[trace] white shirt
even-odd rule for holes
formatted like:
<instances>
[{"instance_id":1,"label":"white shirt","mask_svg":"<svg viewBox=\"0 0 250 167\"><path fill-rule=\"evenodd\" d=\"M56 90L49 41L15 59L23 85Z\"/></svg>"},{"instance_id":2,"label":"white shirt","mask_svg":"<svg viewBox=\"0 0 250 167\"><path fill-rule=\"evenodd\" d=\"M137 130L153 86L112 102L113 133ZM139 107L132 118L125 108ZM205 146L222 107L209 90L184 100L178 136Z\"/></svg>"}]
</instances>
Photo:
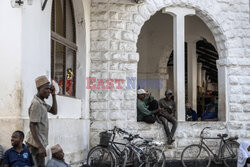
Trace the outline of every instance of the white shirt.
<instances>
[{"instance_id":1,"label":"white shirt","mask_svg":"<svg viewBox=\"0 0 250 167\"><path fill-rule=\"evenodd\" d=\"M238 158L237 167L244 167L244 166L246 162L247 158L250 158L250 152L248 150L249 145L250 147L250 143L246 141L242 141L244 142L241 142L238 153ZM248 164L247 167L250 167L250 164Z\"/></svg>"}]
</instances>

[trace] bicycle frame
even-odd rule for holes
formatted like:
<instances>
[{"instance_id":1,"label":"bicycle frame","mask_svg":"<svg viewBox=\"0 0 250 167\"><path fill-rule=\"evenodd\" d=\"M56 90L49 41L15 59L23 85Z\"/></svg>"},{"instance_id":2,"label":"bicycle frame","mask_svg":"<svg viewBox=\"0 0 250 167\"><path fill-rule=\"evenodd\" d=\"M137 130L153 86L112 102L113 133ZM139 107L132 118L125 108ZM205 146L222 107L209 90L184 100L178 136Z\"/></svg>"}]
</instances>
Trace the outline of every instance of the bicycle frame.
<instances>
[{"instance_id":1,"label":"bicycle frame","mask_svg":"<svg viewBox=\"0 0 250 167\"><path fill-rule=\"evenodd\" d=\"M141 158L141 154L144 154L142 155L146 157L151 153L149 152L153 144L147 143L143 143L145 144L144 148L145 147L145 153L143 152L144 150L141 148L137 146L130 143L128 143L127 147L131 149L132 149L133 152L137 154L136 155L140 163L140 166L138 167L140 167L148 162L144 161L142 161ZM158 149L162 151L165 150L165 146L164 145L163 149ZM161 158L160 156L159 159Z\"/></svg>"},{"instance_id":2,"label":"bicycle frame","mask_svg":"<svg viewBox=\"0 0 250 167\"><path fill-rule=\"evenodd\" d=\"M122 162L124 163L122 164L127 164L127 157L129 154L129 159L132 160L128 162L133 162L134 160L134 158L132 157L136 156L137 157L140 164L140 167L148 162L143 160L143 159L147 159L149 154L149 148L151 148L151 146L147 141L145 144L145 151L144 153L144 148L132 143L131 141L136 138L139 138L144 139L137 135L133 135L119 128L115 127L111 130L106 130L112 132L112 138L109 142L109 148L111 152L115 157L119 158L119 164L121 159L125 152L126 158L126 160ZM127 143L123 143L117 142L114 141L117 133L118 135L119 133L128 135L130 137L123 137L129 141ZM123 148L121 148L118 146L123 146Z\"/></svg>"},{"instance_id":3,"label":"bicycle frame","mask_svg":"<svg viewBox=\"0 0 250 167\"><path fill-rule=\"evenodd\" d=\"M122 150L117 146L120 145L126 146L126 144L117 142L111 142L113 141L109 142L110 144L110 146L118 156L119 155L122 153Z\"/></svg>"},{"instance_id":4,"label":"bicycle frame","mask_svg":"<svg viewBox=\"0 0 250 167\"><path fill-rule=\"evenodd\" d=\"M222 151L223 145L225 145L229 152L234 154L234 153L231 148L230 148L226 142L228 140L226 140L222 137L201 137L201 141L200 145L205 147L213 156L215 158L219 158L217 159L223 160L225 157L222 156ZM203 140L207 140L208 139L213 139L220 140L220 147L219 145L218 155L214 153L213 152L209 147ZM200 154L199 152L198 156Z\"/></svg>"},{"instance_id":5,"label":"bicycle frame","mask_svg":"<svg viewBox=\"0 0 250 167\"><path fill-rule=\"evenodd\" d=\"M216 158L220 156L221 154L222 142L226 143L224 142L226 141L222 141L224 140L218 137L202 137L201 140L201 144L199 145L204 146L205 146L205 148L214 156L212 157L216 157ZM209 140L207 139L212 139L221 140L220 143L218 155L214 153L213 152L209 147L203 140Z\"/></svg>"},{"instance_id":6,"label":"bicycle frame","mask_svg":"<svg viewBox=\"0 0 250 167\"><path fill-rule=\"evenodd\" d=\"M131 151L135 153L140 163L142 163L142 161L140 157L140 154L143 153L141 149L135 145L131 144L130 140L128 143L124 144L125 143L115 142L114 140L116 136L116 130L118 129L113 129L112 131L111 129L113 136L112 134L112 139L113 140L109 141L109 145L117 156L120 157L120 156L124 150L127 150L128 152ZM124 149L120 149L118 146L120 145L120 146L124 146Z\"/></svg>"},{"instance_id":7,"label":"bicycle frame","mask_svg":"<svg viewBox=\"0 0 250 167\"><path fill-rule=\"evenodd\" d=\"M112 132L113 136L112 134L112 140L110 141L109 142L110 147L114 150L115 154L119 156L119 154L120 156L123 150L122 150L117 146L120 145L125 146L124 148L126 149L127 148L131 149L136 155L140 163L142 163L141 165L145 163L145 162L142 161L140 155L141 153L144 154L142 150L140 149L142 148L136 147L138 146L132 144L129 142L126 144L118 142L114 142L115 136L116 136L116 132L114 129ZM148 149L148 145L149 146L147 143L146 149Z\"/></svg>"},{"instance_id":8,"label":"bicycle frame","mask_svg":"<svg viewBox=\"0 0 250 167\"><path fill-rule=\"evenodd\" d=\"M114 151L118 156L121 155L122 151L123 150L119 149L120 148L116 145L121 145L126 146L126 144L117 142L114 142L114 141L116 134L115 130L113 130L112 140L110 141L109 142L110 147L111 146Z\"/></svg>"},{"instance_id":9,"label":"bicycle frame","mask_svg":"<svg viewBox=\"0 0 250 167\"><path fill-rule=\"evenodd\" d=\"M135 145L133 145L130 143L125 146L127 147L133 151L136 155L139 161L139 163L143 163L140 156L141 152L144 156L144 154L141 148L140 148Z\"/></svg>"}]
</instances>

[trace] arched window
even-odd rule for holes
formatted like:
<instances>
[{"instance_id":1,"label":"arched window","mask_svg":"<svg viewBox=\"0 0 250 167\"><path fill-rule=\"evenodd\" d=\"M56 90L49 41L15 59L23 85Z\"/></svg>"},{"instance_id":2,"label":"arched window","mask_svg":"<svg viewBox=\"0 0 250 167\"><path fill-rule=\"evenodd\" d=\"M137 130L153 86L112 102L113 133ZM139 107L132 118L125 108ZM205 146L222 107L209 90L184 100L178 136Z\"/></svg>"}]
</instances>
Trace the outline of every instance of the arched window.
<instances>
[{"instance_id":1,"label":"arched window","mask_svg":"<svg viewBox=\"0 0 250 167\"><path fill-rule=\"evenodd\" d=\"M175 100L177 107L177 114L178 121L183 121L187 120L185 104L189 102L193 110L197 111L198 118L211 111L207 108L211 104L214 108L212 115L212 120L226 121L226 105L224 81L222 76L224 76L224 70L218 65L219 55L216 49L216 42L211 31L203 21L199 17L194 15L190 16L181 16L185 24L180 26L182 30L179 32L186 32L183 34L176 33L177 29L176 22L177 17L173 17L169 14L165 14L160 11L155 14L143 25L138 38L137 47L137 51L140 55L140 59L138 65L137 77L144 80L158 77L162 79L162 89L150 89L150 90L155 99L160 99L165 97L165 90L169 89L174 92ZM141 88L149 89L144 83L142 83ZM183 44L182 40L186 41L184 45ZM173 52L174 48L178 51ZM175 8L169 8L170 11ZM187 12L193 12L191 9ZM179 43L176 42L178 37Z\"/></svg>"},{"instance_id":2,"label":"arched window","mask_svg":"<svg viewBox=\"0 0 250 167\"><path fill-rule=\"evenodd\" d=\"M54 0L52 5L51 26L51 78L55 80L59 84L60 88L60 93L58 94L70 96L75 96L76 88L76 52L77 50L76 39L75 22L73 6L71 0Z\"/></svg>"}]
</instances>

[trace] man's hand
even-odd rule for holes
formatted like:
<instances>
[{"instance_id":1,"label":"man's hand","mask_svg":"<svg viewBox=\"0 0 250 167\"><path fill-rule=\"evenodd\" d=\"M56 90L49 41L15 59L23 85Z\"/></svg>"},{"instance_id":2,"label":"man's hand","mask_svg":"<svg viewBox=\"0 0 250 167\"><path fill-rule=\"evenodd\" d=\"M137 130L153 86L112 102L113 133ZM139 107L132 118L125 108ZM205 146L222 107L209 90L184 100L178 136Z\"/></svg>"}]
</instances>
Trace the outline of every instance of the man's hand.
<instances>
[{"instance_id":1,"label":"man's hand","mask_svg":"<svg viewBox=\"0 0 250 167\"><path fill-rule=\"evenodd\" d=\"M52 84L51 86L51 94L54 95L55 95L55 88Z\"/></svg>"},{"instance_id":2,"label":"man's hand","mask_svg":"<svg viewBox=\"0 0 250 167\"><path fill-rule=\"evenodd\" d=\"M159 108L157 110L156 109L154 113L158 113L163 111L163 109Z\"/></svg>"},{"instance_id":3,"label":"man's hand","mask_svg":"<svg viewBox=\"0 0 250 167\"><path fill-rule=\"evenodd\" d=\"M159 112L159 109L158 109L154 111L154 115L155 114Z\"/></svg>"},{"instance_id":4,"label":"man's hand","mask_svg":"<svg viewBox=\"0 0 250 167\"><path fill-rule=\"evenodd\" d=\"M46 151L44 147L42 146L41 145L38 149L38 152L39 156L44 157L46 157Z\"/></svg>"},{"instance_id":5,"label":"man's hand","mask_svg":"<svg viewBox=\"0 0 250 167\"><path fill-rule=\"evenodd\" d=\"M169 114L166 114L162 111L161 110L159 114L167 119L171 119L174 115L173 113Z\"/></svg>"},{"instance_id":6,"label":"man's hand","mask_svg":"<svg viewBox=\"0 0 250 167\"><path fill-rule=\"evenodd\" d=\"M157 122L160 124L161 124L161 120L160 122L158 115L155 116Z\"/></svg>"},{"instance_id":7,"label":"man's hand","mask_svg":"<svg viewBox=\"0 0 250 167\"><path fill-rule=\"evenodd\" d=\"M56 97L55 88L52 84L51 89L52 99L53 103L52 101L52 106L50 110L47 112L49 112L54 115L58 114L57 113L57 104Z\"/></svg>"},{"instance_id":8,"label":"man's hand","mask_svg":"<svg viewBox=\"0 0 250 167\"><path fill-rule=\"evenodd\" d=\"M169 116L169 119L171 119L174 115L172 112Z\"/></svg>"},{"instance_id":9,"label":"man's hand","mask_svg":"<svg viewBox=\"0 0 250 167\"><path fill-rule=\"evenodd\" d=\"M152 100L151 95L148 95L149 102L150 101Z\"/></svg>"}]
</instances>

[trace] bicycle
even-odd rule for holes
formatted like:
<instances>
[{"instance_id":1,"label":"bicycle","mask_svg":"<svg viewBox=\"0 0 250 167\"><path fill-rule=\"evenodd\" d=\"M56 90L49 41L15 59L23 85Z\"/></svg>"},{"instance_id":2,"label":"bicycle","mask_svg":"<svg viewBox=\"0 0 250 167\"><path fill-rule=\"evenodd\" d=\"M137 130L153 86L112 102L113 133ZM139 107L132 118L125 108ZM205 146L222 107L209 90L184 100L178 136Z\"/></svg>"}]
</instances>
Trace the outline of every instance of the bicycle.
<instances>
[{"instance_id":1,"label":"bicycle","mask_svg":"<svg viewBox=\"0 0 250 167\"><path fill-rule=\"evenodd\" d=\"M122 138L126 140L129 142L127 142L123 151L127 152L126 155L127 155L122 164L128 165L132 165L138 167L164 167L165 165L165 155L163 151L155 147L155 146L159 146L163 145L163 143L155 141L152 140L154 139L145 139L139 136L138 134L134 135L123 130L118 128L118 130L124 134L128 135L128 137L124 137ZM131 142L135 140L133 139L142 139L144 143L141 143ZM111 144L117 144L117 143L118 142L111 142ZM121 144L122 143L118 143L119 144Z\"/></svg>"},{"instance_id":2,"label":"bicycle","mask_svg":"<svg viewBox=\"0 0 250 167\"><path fill-rule=\"evenodd\" d=\"M126 165L130 165L144 167L152 166L157 167L159 162L162 162L163 165L165 165L165 156L162 151L158 149L153 147L153 145L157 145L157 143L152 141L152 139L144 139L144 143L139 145L136 143L131 142L135 139L143 139L138 134L136 135L131 134L119 128L114 127L114 129L99 133L102 134L106 134L107 138L103 141L100 134L101 139L100 140L100 145L93 147L90 151L87 158L87 164L93 166L108 166L108 165L112 167L119 166L125 167ZM122 139L128 140L127 144L114 141L116 133L128 135ZM111 131L113 133L107 133ZM136 163L138 159L138 165ZM112 134L112 139L110 138Z\"/></svg>"},{"instance_id":3,"label":"bicycle","mask_svg":"<svg viewBox=\"0 0 250 167\"><path fill-rule=\"evenodd\" d=\"M236 137L227 138L229 134L218 134L217 137L204 137L203 134L205 129L209 129L211 127L206 127L201 131L200 135L200 139L201 139L199 144L193 144L186 147L182 152L181 157L182 165L185 167L191 167L200 166L209 167L211 163L211 158L210 154L212 155L213 159L213 160L216 164L220 164L224 163L226 167L230 167L230 161L233 159L237 159L238 153L239 144L236 140L238 139L237 135ZM220 146L219 144L218 154L214 153L204 141L206 139L213 139L220 140Z\"/></svg>"},{"instance_id":4,"label":"bicycle","mask_svg":"<svg viewBox=\"0 0 250 167\"><path fill-rule=\"evenodd\" d=\"M114 142L115 137L117 133L122 134L126 134L128 133L119 128L115 127L111 130L109 130L102 132L99 134L100 138L100 144L92 148L89 152L87 158L87 164L93 166L99 167L100 166L106 166L113 167L120 166L125 167L127 162L127 151L125 148L126 144L117 142ZM123 146L123 149L119 148L119 146ZM94 155L97 154L97 156ZM113 133L108 133L111 132ZM111 138L112 135L112 140Z\"/></svg>"},{"instance_id":5,"label":"bicycle","mask_svg":"<svg viewBox=\"0 0 250 167\"><path fill-rule=\"evenodd\" d=\"M87 158L87 164L91 166L92 167L115 167L116 165L115 159L114 156L108 149L101 146L95 146L97 147L93 147L89 152Z\"/></svg>"},{"instance_id":6,"label":"bicycle","mask_svg":"<svg viewBox=\"0 0 250 167\"><path fill-rule=\"evenodd\" d=\"M155 148L158 146L162 146L163 144L163 143L155 141L152 140L154 139L143 139L143 143L142 144L132 145L126 146L129 148L131 148L134 154L133 154L136 159L134 159L134 162L139 162L135 165L133 166L146 167L165 167L166 161L165 155L163 149L164 151L165 147L162 149Z\"/></svg>"}]
</instances>

